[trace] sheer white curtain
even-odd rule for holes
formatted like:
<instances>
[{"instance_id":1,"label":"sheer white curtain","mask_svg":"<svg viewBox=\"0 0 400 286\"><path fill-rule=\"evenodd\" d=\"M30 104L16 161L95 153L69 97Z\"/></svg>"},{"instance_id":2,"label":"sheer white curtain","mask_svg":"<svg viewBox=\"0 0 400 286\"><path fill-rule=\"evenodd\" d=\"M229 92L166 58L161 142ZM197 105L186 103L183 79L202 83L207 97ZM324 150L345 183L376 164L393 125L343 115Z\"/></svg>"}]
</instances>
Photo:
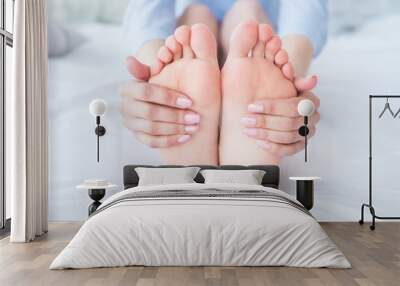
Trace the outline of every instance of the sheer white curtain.
<instances>
[{"instance_id":1,"label":"sheer white curtain","mask_svg":"<svg viewBox=\"0 0 400 286\"><path fill-rule=\"evenodd\" d=\"M14 54L13 91L10 98L6 98L7 105L6 116L6 148L7 152L6 159L6 181L11 193L11 233L10 242L28 242L47 231L48 223L48 180L47 145L48 141L47 130L47 35L46 0L15 0L14 45L13 50Z\"/></svg>"}]
</instances>

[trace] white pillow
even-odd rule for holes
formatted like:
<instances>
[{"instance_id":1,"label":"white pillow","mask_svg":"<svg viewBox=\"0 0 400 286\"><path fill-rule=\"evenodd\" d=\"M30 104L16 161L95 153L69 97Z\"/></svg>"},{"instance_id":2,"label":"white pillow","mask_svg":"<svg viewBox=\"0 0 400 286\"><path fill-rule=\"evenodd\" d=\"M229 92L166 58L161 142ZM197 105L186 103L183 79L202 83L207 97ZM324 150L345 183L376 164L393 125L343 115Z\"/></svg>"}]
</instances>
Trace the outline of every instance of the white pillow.
<instances>
[{"instance_id":1,"label":"white pillow","mask_svg":"<svg viewBox=\"0 0 400 286\"><path fill-rule=\"evenodd\" d=\"M86 40L85 37L78 32L60 25L52 24L48 24L48 53L49 57L60 57L65 55L69 53L73 50L81 45Z\"/></svg>"},{"instance_id":2,"label":"white pillow","mask_svg":"<svg viewBox=\"0 0 400 286\"><path fill-rule=\"evenodd\" d=\"M257 185L261 185L264 176L266 172L261 170L219 170L207 169L200 172L204 178L206 183L221 183L240 184Z\"/></svg>"},{"instance_id":3,"label":"white pillow","mask_svg":"<svg viewBox=\"0 0 400 286\"><path fill-rule=\"evenodd\" d=\"M191 183L195 183L194 179L198 173L200 169L199 167L193 167L171 168L156 168L137 167L135 170L139 177L139 186L152 185L178 184Z\"/></svg>"}]
</instances>

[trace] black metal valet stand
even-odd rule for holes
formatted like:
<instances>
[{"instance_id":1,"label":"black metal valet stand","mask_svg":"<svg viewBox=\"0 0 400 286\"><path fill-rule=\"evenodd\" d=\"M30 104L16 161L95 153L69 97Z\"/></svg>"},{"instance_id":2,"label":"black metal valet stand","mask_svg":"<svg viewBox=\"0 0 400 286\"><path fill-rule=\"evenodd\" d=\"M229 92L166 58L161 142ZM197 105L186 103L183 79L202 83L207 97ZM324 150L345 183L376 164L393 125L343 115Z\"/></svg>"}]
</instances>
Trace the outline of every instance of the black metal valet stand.
<instances>
[{"instance_id":1,"label":"black metal valet stand","mask_svg":"<svg viewBox=\"0 0 400 286\"><path fill-rule=\"evenodd\" d=\"M372 107L373 99L377 98L378 99L400 98L400 95L370 95L369 98L369 199L368 204L363 203L361 207L361 219L359 220L359 224L363 225L364 221L364 209L365 207L369 208L372 218L372 224L370 227L371 230L375 230L375 219L388 220L396 220L400 219L400 217L385 217L376 215L375 208L373 207L372 192Z\"/></svg>"}]
</instances>

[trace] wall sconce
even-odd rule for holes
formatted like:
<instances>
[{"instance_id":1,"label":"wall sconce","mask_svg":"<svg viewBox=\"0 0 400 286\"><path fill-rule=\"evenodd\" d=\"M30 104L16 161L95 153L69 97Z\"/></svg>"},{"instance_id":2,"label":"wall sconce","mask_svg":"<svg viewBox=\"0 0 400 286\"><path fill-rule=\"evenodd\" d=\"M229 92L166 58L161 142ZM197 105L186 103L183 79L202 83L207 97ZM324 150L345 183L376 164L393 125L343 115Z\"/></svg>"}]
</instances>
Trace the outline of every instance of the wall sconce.
<instances>
[{"instance_id":1,"label":"wall sconce","mask_svg":"<svg viewBox=\"0 0 400 286\"><path fill-rule=\"evenodd\" d=\"M95 133L97 136L97 162L99 162L99 138L100 136L104 136L106 132L106 130L104 126L100 125L101 121L101 117L105 114L107 106L107 102L102 99L96 99L92 100L89 106L89 110L92 115L96 118L96 124Z\"/></svg>"},{"instance_id":2,"label":"wall sconce","mask_svg":"<svg viewBox=\"0 0 400 286\"><path fill-rule=\"evenodd\" d=\"M312 101L308 99L304 99L299 102L298 107L298 113L302 116L304 117L304 125L300 127L298 131L301 136L305 137L305 162L307 162L307 135L309 134L308 121L308 117L312 115L315 109L315 107Z\"/></svg>"}]
</instances>

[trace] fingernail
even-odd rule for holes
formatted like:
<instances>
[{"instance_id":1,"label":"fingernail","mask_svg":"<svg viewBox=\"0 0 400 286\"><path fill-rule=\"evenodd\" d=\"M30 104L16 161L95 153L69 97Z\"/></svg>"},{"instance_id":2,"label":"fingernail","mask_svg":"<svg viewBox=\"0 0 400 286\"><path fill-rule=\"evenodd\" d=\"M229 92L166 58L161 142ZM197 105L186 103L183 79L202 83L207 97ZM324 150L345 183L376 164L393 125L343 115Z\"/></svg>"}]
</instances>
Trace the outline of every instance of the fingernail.
<instances>
[{"instance_id":1,"label":"fingernail","mask_svg":"<svg viewBox=\"0 0 400 286\"><path fill-rule=\"evenodd\" d=\"M246 125L244 126L252 127L256 125L256 118L248 117L243 117L241 120L242 124Z\"/></svg>"},{"instance_id":2,"label":"fingernail","mask_svg":"<svg viewBox=\"0 0 400 286\"><path fill-rule=\"evenodd\" d=\"M192 133L196 132L199 128L199 126L195 125L190 125L192 126L187 126L184 128L185 132Z\"/></svg>"},{"instance_id":3,"label":"fingernail","mask_svg":"<svg viewBox=\"0 0 400 286\"><path fill-rule=\"evenodd\" d=\"M200 115L196 114L186 114L184 117L185 122L189 124L196 124L200 122Z\"/></svg>"},{"instance_id":4,"label":"fingernail","mask_svg":"<svg viewBox=\"0 0 400 286\"><path fill-rule=\"evenodd\" d=\"M257 134L257 130L254 128L245 128L243 132L247 135L252 136L256 136Z\"/></svg>"},{"instance_id":5,"label":"fingernail","mask_svg":"<svg viewBox=\"0 0 400 286\"><path fill-rule=\"evenodd\" d=\"M270 149L271 145L271 144L265 141L257 140L256 142L258 146L264 149Z\"/></svg>"},{"instance_id":6,"label":"fingernail","mask_svg":"<svg viewBox=\"0 0 400 286\"><path fill-rule=\"evenodd\" d=\"M182 135L184 136L180 136L177 140L178 143L183 143L188 141L189 139L190 141L191 136L189 135Z\"/></svg>"},{"instance_id":7,"label":"fingernail","mask_svg":"<svg viewBox=\"0 0 400 286\"><path fill-rule=\"evenodd\" d=\"M264 106L260 104L249 104L248 107L248 111L253 112L262 112L264 110Z\"/></svg>"},{"instance_id":8,"label":"fingernail","mask_svg":"<svg viewBox=\"0 0 400 286\"><path fill-rule=\"evenodd\" d=\"M186 108L190 107L192 105L192 101L186 98L180 97L178 97L176 101L176 103L179 107Z\"/></svg>"}]
</instances>

